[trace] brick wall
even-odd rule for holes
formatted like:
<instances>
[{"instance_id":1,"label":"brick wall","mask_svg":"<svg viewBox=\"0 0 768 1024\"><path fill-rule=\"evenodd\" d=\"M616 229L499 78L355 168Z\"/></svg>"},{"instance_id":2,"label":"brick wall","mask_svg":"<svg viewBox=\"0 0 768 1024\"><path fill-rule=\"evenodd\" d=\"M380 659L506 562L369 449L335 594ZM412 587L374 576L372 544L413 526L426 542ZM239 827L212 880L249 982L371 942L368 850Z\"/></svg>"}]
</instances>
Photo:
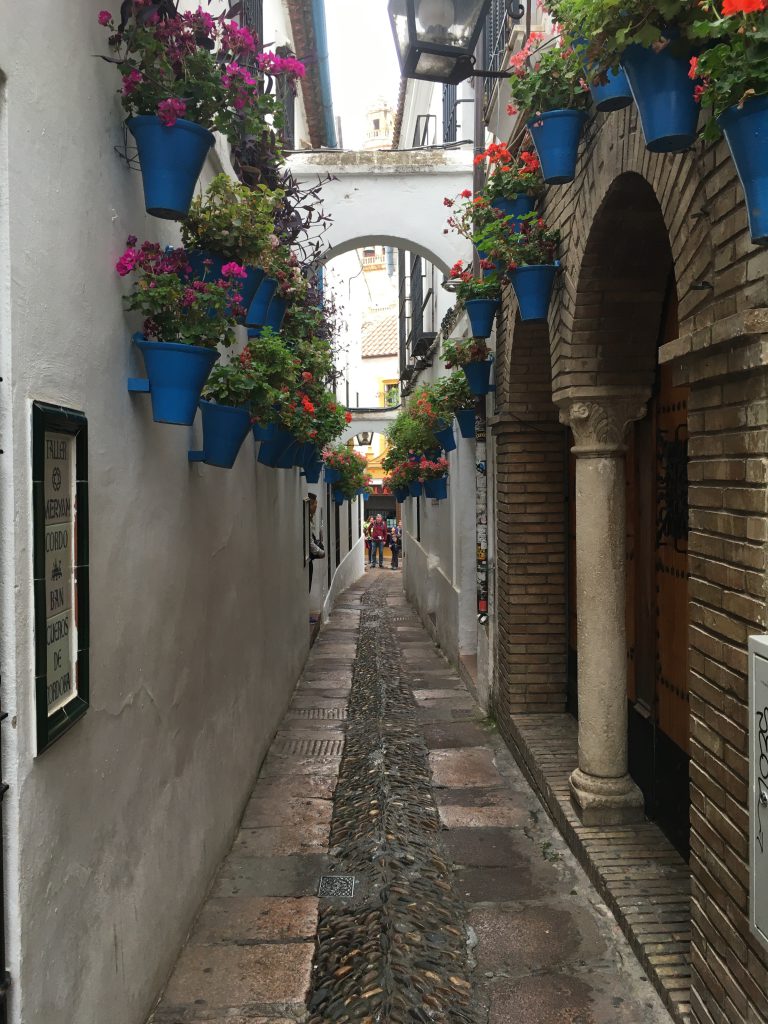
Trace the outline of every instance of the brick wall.
<instances>
[{"instance_id":1,"label":"brick wall","mask_svg":"<svg viewBox=\"0 0 768 1024\"><path fill-rule=\"evenodd\" d=\"M550 314L548 344L553 393L612 384L647 385L661 307L662 269L673 268L679 304L680 338L663 349L661 359L674 362L678 382L689 382L690 532L690 656L693 931L693 1016L697 1024L768 1024L768 958L748 929L747 726L747 636L766 631L766 552L768 548L768 309L768 254L749 241L743 196L726 146L697 143L691 152L671 157L646 153L634 110L598 116L589 128L574 184L547 189L542 214L563 231L563 266ZM553 419L547 417L540 379L544 331L517 325L499 333L500 388L497 424L499 645L495 703L500 717L524 710L561 707L565 672L564 591L529 595L539 555L546 549L554 558L547 578L558 583L566 571L561 547L563 512L557 509L555 479L562 467ZM540 692L526 685L522 665L546 686ZM507 299L507 323L513 324L515 301ZM527 658L547 651L553 660L543 663ZM542 419L548 423L542 434L530 428Z\"/></svg>"}]
</instances>

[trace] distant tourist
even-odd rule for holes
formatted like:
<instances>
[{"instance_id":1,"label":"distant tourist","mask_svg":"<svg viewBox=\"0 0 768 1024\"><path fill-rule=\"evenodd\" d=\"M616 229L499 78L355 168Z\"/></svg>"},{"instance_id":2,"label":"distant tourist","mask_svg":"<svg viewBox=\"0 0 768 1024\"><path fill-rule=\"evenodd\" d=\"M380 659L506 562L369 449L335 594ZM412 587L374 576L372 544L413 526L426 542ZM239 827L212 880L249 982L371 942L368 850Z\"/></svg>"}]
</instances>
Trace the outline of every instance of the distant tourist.
<instances>
[{"instance_id":1,"label":"distant tourist","mask_svg":"<svg viewBox=\"0 0 768 1024\"><path fill-rule=\"evenodd\" d=\"M378 514L371 528L370 568L375 566L377 553L379 568L383 568L383 555L384 545L388 538L388 530L381 514Z\"/></svg>"}]
</instances>

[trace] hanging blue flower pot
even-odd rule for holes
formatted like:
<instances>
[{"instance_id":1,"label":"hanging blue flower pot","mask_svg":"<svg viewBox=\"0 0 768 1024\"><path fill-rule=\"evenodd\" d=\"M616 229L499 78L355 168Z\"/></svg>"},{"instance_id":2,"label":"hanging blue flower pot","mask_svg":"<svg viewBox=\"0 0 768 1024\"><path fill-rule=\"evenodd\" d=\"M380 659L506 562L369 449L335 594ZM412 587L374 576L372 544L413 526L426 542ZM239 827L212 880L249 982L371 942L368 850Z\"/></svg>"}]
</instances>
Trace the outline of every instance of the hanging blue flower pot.
<instances>
[{"instance_id":1,"label":"hanging blue flower pot","mask_svg":"<svg viewBox=\"0 0 768 1024\"><path fill-rule=\"evenodd\" d=\"M288 306L288 302L285 298L274 294L267 310L263 326L271 328L276 333L280 331Z\"/></svg>"},{"instance_id":2,"label":"hanging blue flower pot","mask_svg":"<svg viewBox=\"0 0 768 1024\"><path fill-rule=\"evenodd\" d=\"M450 425L443 429L435 431L435 436L439 442L442 449L446 452L450 452L456 450L457 446L454 436L452 427Z\"/></svg>"},{"instance_id":3,"label":"hanging blue flower pot","mask_svg":"<svg viewBox=\"0 0 768 1024\"><path fill-rule=\"evenodd\" d=\"M632 94L625 74L621 68L618 72L607 71L605 75L606 80L605 84L594 84L596 70L595 66L590 64L585 53L583 62L585 71L585 76L589 82L591 96L597 110L604 112L612 112L628 106L632 103ZM590 42L585 38L581 37L574 40L574 48L586 51Z\"/></svg>"},{"instance_id":4,"label":"hanging blue flower pot","mask_svg":"<svg viewBox=\"0 0 768 1024\"><path fill-rule=\"evenodd\" d=\"M257 461L272 468L293 468L295 439L291 433L277 426L273 439L261 442Z\"/></svg>"},{"instance_id":5,"label":"hanging blue flower pot","mask_svg":"<svg viewBox=\"0 0 768 1024\"><path fill-rule=\"evenodd\" d=\"M250 415L249 410L201 400L199 406L202 415L203 435L203 448L199 451L188 451L189 462L201 462L222 468L232 468L243 442L250 428Z\"/></svg>"},{"instance_id":6,"label":"hanging blue flower pot","mask_svg":"<svg viewBox=\"0 0 768 1024\"><path fill-rule=\"evenodd\" d=\"M278 286L278 280L264 276L257 288L244 321L247 326L259 327L265 324L268 307Z\"/></svg>"},{"instance_id":7,"label":"hanging blue flower pot","mask_svg":"<svg viewBox=\"0 0 768 1024\"><path fill-rule=\"evenodd\" d=\"M741 109L734 105L722 113L717 120L729 146L745 195L752 241L759 245L768 245L768 96L764 95L746 101Z\"/></svg>"},{"instance_id":8,"label":"hanging blue flower pot","mask_svg":"<svg viewBox=\"0 0 768 1024\"><path fill-rule=\"evenodd\" d=\"M303 473L307 483L315 484L319 483L323 465L322 459L319 453L315 447L312 458L305 462Z\"/></svg>"},{"instance_id":9,"label":"hanging blue flower pot","mask_svg":"<svg viewBox=\"0 0 768 1024\"><path fill-rule=\"evenodd\" d=\"M345 499L345 495L341 490L334 488L332 492L334 501L336 505L340 506L344 503Z\"/></svg>"},{"instance_id":10,"label":"hanging blue flower pot","mask_svg":"<svg viewBox=\"0 0 768 1024\"><path fill-rule=\"evenodd\" d=\"M421 496L423 488L422 482L417 480L410 482L408 489L409 495L412 497L417 498Z\"/></svg>"},{"instance_id":11,"label":"hanging blue flower pot","mask_svg":"<svg viewBox=\"0 0 768 1024\"><path fill-rule=\"evenodd\" d=\"M340 472L336 469L326 464L324 472L325 483L331 485L337 483L341 478Z\"/></svg>"},{"instance_id":12,"label":"hanging blue flower pot","mask_svg":"<svg viewBox=\"0 0 768 1024\"><path fill-rule=\"evenodd\" d=\"M647 150L662 153L680 152L690 147L696 139L699 107L694 98L694 82L689 78L690 62L693 50L688 48L681 53L678 47L669 46L657 53L651 49L633 43L624 50L621 60L638 110Z\"/></svg>"},{"instance_id":13,"label":"hanging blue flower pot","mask_svg":"<svg viewBox=\"0 0 768 1024\"><path fill-rule=\"evenodd\" d=\"M252 430L255 441L273 441L276 437L278 428L275 422L264 425L254 422L252 425Z\"/></svg>"},{"instance_id":14,"label":"hanging blue flower pot","mask_svg":"<svg viewBox=\"0 0 768 1024\"><path fill-rule=\"evenodd\" d=\"M509 223L516 230L520 230L520 219L531 213L534 209L536 201L535 197L525 194L520 194L514 199L499 197L491 201L491 206L501 212L506 217L512 217L516 220Z\"/></svg>"},{"instance_id":15,"label":"hanging blue flower pot","mask_svg":"<svg viewBox=\"0 0 768 1024\"><path fill-rule=\"evenodd\" d=\"M213 365L220 356L215 349L178 343L148 341L140 334L135 334L132 341L142 353L148 379L128 378L128 390L132 392L148 392L151 397L153 419L158 422L186 425L193 423L202 389Z\"/></svg>"},{"instance_id":16,"label":"hanging blue flower pot","mask_svg":"<svg viewBox=\"0 0 768 1024\"><path fill-rule=\"evenodd\" d=\"M461 436L466 439L471 439L476 437L476 415L474 407L455 410L455 415L459 428Z\"/></svg>"},{"instance_id":17,"label":"hanging blue flower pot","mask_svg":"<svg viewBox=\"0 0 768 1024\"><path fill-rule=\"evenodd\" d=\"M307 461L310 460L316 450L314 444L310 442L297 442L296 448L294 452L294 465L303 469Z\"/></svg>"},{"instance_id":18,"label":"hanging blue flower pot","mask_svg":"<svg viewBox=\"0 0 768 1024\"><path fill-rule=\"evenodd\" d=\"M492 362L490 359L482 362L476 361L465 364L462 368L466 376L469 387L473 394L480 396L485 395L491 390L490 377Z\"/></svg>"},{"instance_id":19,"label":"hanging blue flower pot","mask_svg":"<svg viewBox=\"0 0 768 1024\"><path fill-rule=\"evenodd\" d=\"M426 497L438 500L443 500L447 498L447 488L448 480L447 475L439 478L424 481L424 490Z\"/></svg>"},{"instance_id":20,"label":"hanging blue flower pot","mask_svg":"<svg viewBox=\"0 0 768 1024\"><path fill-rule=\"evenodd\" d=\"M548 265L536 265L519 267L508 272L508 276L517 297L521 321L545 321L548 316L549 306L555 279L559 263Z\"/></svg>"},{"instance_id":21,"label":"hanging blue flower pot","mask_svg":"<svg viewBox=\"0 0 768 1024\"><path fill-rule=\"evenodd\" d=\"M575 176L579 145L583 128L587 120L587 115L583 110L567 109L559 109L538 114L527 122L541 166L542 176L547 184L562 184L572 181Z\"/></svg>"},{"instance_id":22,"label":"hanging blue flower pot","mask_svg":"<svg viewBox=\"0 0 768 1024\"><path fill-rule=\"evenodd\" d=\"M491 334L495 315L500 305L500 299L477 298L466 300L465 307L470 322L473 338L487 338Z\"/></svg>"},{"instance_id":23,"label":"hanging blue flower pot","mask_svg":"<svg viewBox=\"0 0 768 1024\"><path fill-rule=\"evenodd\" d=\"M398 503L403 503L409 496L409 490L406 486L406 488L396 488L393 493Z\"/></svg>"},{"instance_id":24,"label":"hanging blue flower pot","mask_svg":"<svg viewBox=\"0 0 768 1024\"><path fill-rule=\"evenodd\" d=\"M159 218L177 220L187 216L197 181L209 150L214 145L214 134L193 122L178 118L172 126L165 126L156 115L140 115L128 119L127 125L136 142L142 174L146 212Z\"/></svg>"}]
</instances>

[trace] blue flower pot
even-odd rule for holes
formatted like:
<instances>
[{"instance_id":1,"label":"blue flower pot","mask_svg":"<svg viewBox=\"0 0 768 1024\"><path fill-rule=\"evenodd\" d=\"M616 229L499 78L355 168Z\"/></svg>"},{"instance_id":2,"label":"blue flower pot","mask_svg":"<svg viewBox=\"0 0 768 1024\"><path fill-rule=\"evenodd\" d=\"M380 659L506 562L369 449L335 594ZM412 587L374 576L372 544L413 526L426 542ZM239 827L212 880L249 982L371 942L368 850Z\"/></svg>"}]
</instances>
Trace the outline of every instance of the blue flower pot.
<instances>
[{"instance_id":1,"label":"blue flower pot","mask_svg":"<svg viewBox=\"0 0 768 1024\"><path fill-rule=\"evenodd\" d=\"M276 333L280 331L288 306L287 300L274 294L267 310L263 326L271 328Z\"/></svg>"},{"instance_id":2,"label":"blue flower pot","mask_svg":"<svg viewBox=\"0 0 768 1024\"><path fill-rule=\"evenodd\" d=\"M681 53L668 47L658 53L637 44L632 44L624 50L621 60L638 110L647 149L652 152L664 153L679 152L690 147L696 138L699 113L699 106L694 99L694 83L688 76L693 49Z\"/></svg>"},{"instance_id":3,"label":"blue flower pot","mask_svg":"<svg viewBox=\"0 0 768 1024\"><path fill-rule=\"evenodd\" d=\"M508 272L508 276L517 297L521 321L545 321L548 316L549 306L555 279L559 263L548 265L523 266Z\"/></svg>"},{"instance_id":4,"label":"blue flower pot","mask_svg":"<svg viewBox=\"0 0 768 1024\"><path fill-rule=\"evenodd\" d=\"M590 83L590 92L596 109L602 112L611 112L619 110L631 105L633 97L626 76L623 70L619 68L619 72L607 71L607 82L603 84ZM587 74L594 73L587 69Z\"/></svg>"},{"instance_id":5,"label":"blue flower pot","mask_svg":"<svg viewBox=\"0 0 768 1024\"><path fill-rule=\"evenodd\" d=\"M278 286L278 280L264 276L257 288L244 321L247 326L259 327L265 324L269 305Z\"/></svg>"},{"instance_id":6,"label":"blue flower pot","mask_svg":"<svg viewBox=\"0 0 768 1024\"><path fill-rule=\"evenodd\" d=\"M426 497L438 500L443 500L447 498L447 488L448 480L447 475L436 479L426 480L424 483L424 490Z\"/></svg>"},{"instance_id":7,"label":"blue flower pot","mask_svg":"<svg viewBox=\"0 0 768 1024\"><path fill-rule=\"evenodd\" d=\"M473 337L480 338L488 338L491 333L495 316L500 304L500 299L475 298L467 300L464 305L469 318Z\"/></svg>"},{"instance_id":8,"label":"blue flower pot","mask_svg":"<svg viewBox=\"0 0 768 1024\"><path fill-rule=\"evenodd\" d=\"M454 436L452 427L449 426L444 429L435 432L435 436L439 442L442 449L446 452L450 452L456 450L457 446Z\"/></svg>"},{"instance_id":9,"label":"blue flower pot","mask_svg":"<svg viewBox=\"0 0 768 1024\"><path fill-rule=\"evenodd\" d=\"M276 423L271 423L264 425L254 422L252 425L252 430L255 441L273 441L276 437L278 428Z\"/></svg>"},{"instance_id":10,"label":"blue flower pot","mask_svg":"<svg viewBox=\"0 0 768 1024\"><path fill-rule=\"evenodd\" d=\"M202 415L203 437L203 447L201 452L189 452L189 461L202 461L209 465L231 469L250 428L250 414L248 409L200 400L199 405Z\"/></svg>"},{"instance_id":11,"label":"blue flower pot","mask_svg":"<svg viewBox=\"0 0 768 1024\"><path fill-rule=\"evenodd\" d=\"M146 212L156 217L175 220L182 219L188 214L195 187L207 155L214 142L214 134L193 122L179 118L173 126L165 126L156 115L140 115L128 119L127 125L136 142L142 173Z\"/></svg>"},{"instance_id":12,"label":"blue flower pot","mask_svg":"<svg viewBox=\"0 0 768 1024\"><path fill-rule=\"evenodd\" d=\"M341 479L341 475L339 471L327 465L325 466L324 475L325 483L331 485L335 484Z\"/></svg>"},{"instance_id":13,"label":"blue flower pot","mask_svg":"<svg viewBox=\"0 0 768 1024\"><path fill-rule=\"evenodd\" d=\"M409 496L409 488L397 488L393 492L397 502L402 504Z\"/></svg>"},{"instance_id":14,"label":"blue flower pot","mask_svg":"<svg viewBox=\"0 0 768 1024\"><path fill-rule=\"evenodd\" d=\"M345 500L345 496L341 490L334 488L332 492L333 498L336 505L341 506Z\"/></svg>"},{"instance_id":15,"label":"blue flower pot","mask_svg":"<svg viewBox=\"0 0 768 1024\"><path fill-rule=\"evenodd\" d=\"M277 426L272 440L262 441L256 461L272 468L293 468L295 439L288 431Z\"/></svg>"},{"instance_id":16,"label":"blue flower pot","mask_svg":"<svg viewBox=\"0 0 768 1024\"><path fill-rule=\"evenodd\" d=\"M315 484L319 483L323 465L322 458L315 448L313 457L306 462L304 466L303 473L307 483Z\"/></svg>"},{"instance_id":17,"label":"blue flower pot","mask_svg":"<svg viewBox=\"0 0 768 1024\"><path fill-rule=\"evenodd\" d=\"M147 374L147 380L128 379L128 391L149 391L151 399L153 419L158 422L190 426L194 420L201 392L212 367L220 355L215 349L178 343L148 341L138 334L133 336L133 342L142 353Z\"/></svg>"},{"instance_id":18,"label":"blue flower pot","mask_svg":"<svg viewBox=\"0 0 768 1024\"><path fill-rule=\"evenodd\" d=\"M408 491L410 496L416 498L420 497L422 495L423 487L422 483L419 481L413 481L409 484Z\"/></svg>"},{"instance_id":19,"label":"blue flower pot","mask_svg":"<svg viewBox=\"0 0 768 1024\"><path fill-rule=\"evenodd\" d=\"M511 225L516 231L520 229L519 219L533 212L536 201L535 197L525 194L520 194L515 199L511 199L500 197L492 200L491 205L494 208L502 212L505 217L513 217L517 219L511 223Z\"/></svg>"},{"instance_id":20,"label":"blue flower pot","mask_svg":"<svg viewBox=\"0 0 768 1024\"><path fill-rule=\"evenodd\" d=\"M562 184L572 181L575 176L579 145L583 128L587 120L587 115L583 110L561 109L541 113L530 119L527 124L532 136L539 160L544 181L548 184Z\"/></svg>"},{"instance_id":21,"label":"blue flower pot","mask_svg":"<svg viewBox=\"0 0 768 1024\"><path fill-rule=\"evenodd\" d=\"M768 245L768 95L746 100L742 109L732 106L719 116L718 121L728 143L745 195L752 241L759 245Z\"/></svg>"},{"instance_id":22,"label":"blue flower pot","mask_svg":"<svg viewBox=\"0 0 768 1024\"><path fill-rule=\"evenodd\" d=\"M474 407L463 409L455 410L455 415L459 428L461 436L466 439L471 439L476 437L476 415Z\"/></svg>"},{"instance_id":23,"label":"blue flower pot","mask_svg":"<svg viewBox=\"0 0 768 1024\"><path fill-rule=\"evenodd\" d=\"M303 469L307 461L310 460L316 449L313 443L309 442L298 442L294 454L294 465Z\"/></svg>"},{"instance_id":24,"label":"blue flower pot","mask_svg":"<svg viewBox=\"0 0 768 1024\"><path fill-rule=\"evenodd\" d=\"M473 394L480 396L486 395L491 390L490 379L491 368L492 364L491 360L487 360L482 362L472 362L465 364L462 368L466 376L469 387Z\"/></svg>"},{"instance_id":25,"label":"blue flower pot","mask_svg":"<svg viewBox=\"0 0 768 1024\"><path fill-rule=\"evenodd\" d=\"M201 250L187 251L187 258L192 270L192 279L216 282L221 278L223 265L228 261L219 255L209 251ZM247 309L250 305L257 289L264 276L264 272L261 268L245 267L247 275L245 279L237 278L234 283L234 287L242 296L241 305ZM214 318L218 315L214 309L209 309L209 317ZM207 260L211 261L210 265L205 265ZM238 321L243 323L242 319Z\"/></svg>"}]
</instances>

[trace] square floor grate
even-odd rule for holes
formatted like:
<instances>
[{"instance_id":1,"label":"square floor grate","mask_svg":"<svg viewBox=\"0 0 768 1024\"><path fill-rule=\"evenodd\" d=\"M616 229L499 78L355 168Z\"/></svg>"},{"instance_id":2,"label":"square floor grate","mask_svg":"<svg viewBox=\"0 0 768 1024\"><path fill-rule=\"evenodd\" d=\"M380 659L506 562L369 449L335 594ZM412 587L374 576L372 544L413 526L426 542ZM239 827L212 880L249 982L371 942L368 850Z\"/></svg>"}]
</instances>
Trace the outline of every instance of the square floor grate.
<instances>
[{"instance_id":1,"label":"square floor grate","mask_svg":"<svg viewBox=\"0 0 768 1024\"><path fill-rule=\"evenodd\" d=\"M319 885L318 896L321 898L352 898L354 895L355 881L355 877L350 875L340 875L336 876L321 876Z\"/></svg>"}]
</instances>

